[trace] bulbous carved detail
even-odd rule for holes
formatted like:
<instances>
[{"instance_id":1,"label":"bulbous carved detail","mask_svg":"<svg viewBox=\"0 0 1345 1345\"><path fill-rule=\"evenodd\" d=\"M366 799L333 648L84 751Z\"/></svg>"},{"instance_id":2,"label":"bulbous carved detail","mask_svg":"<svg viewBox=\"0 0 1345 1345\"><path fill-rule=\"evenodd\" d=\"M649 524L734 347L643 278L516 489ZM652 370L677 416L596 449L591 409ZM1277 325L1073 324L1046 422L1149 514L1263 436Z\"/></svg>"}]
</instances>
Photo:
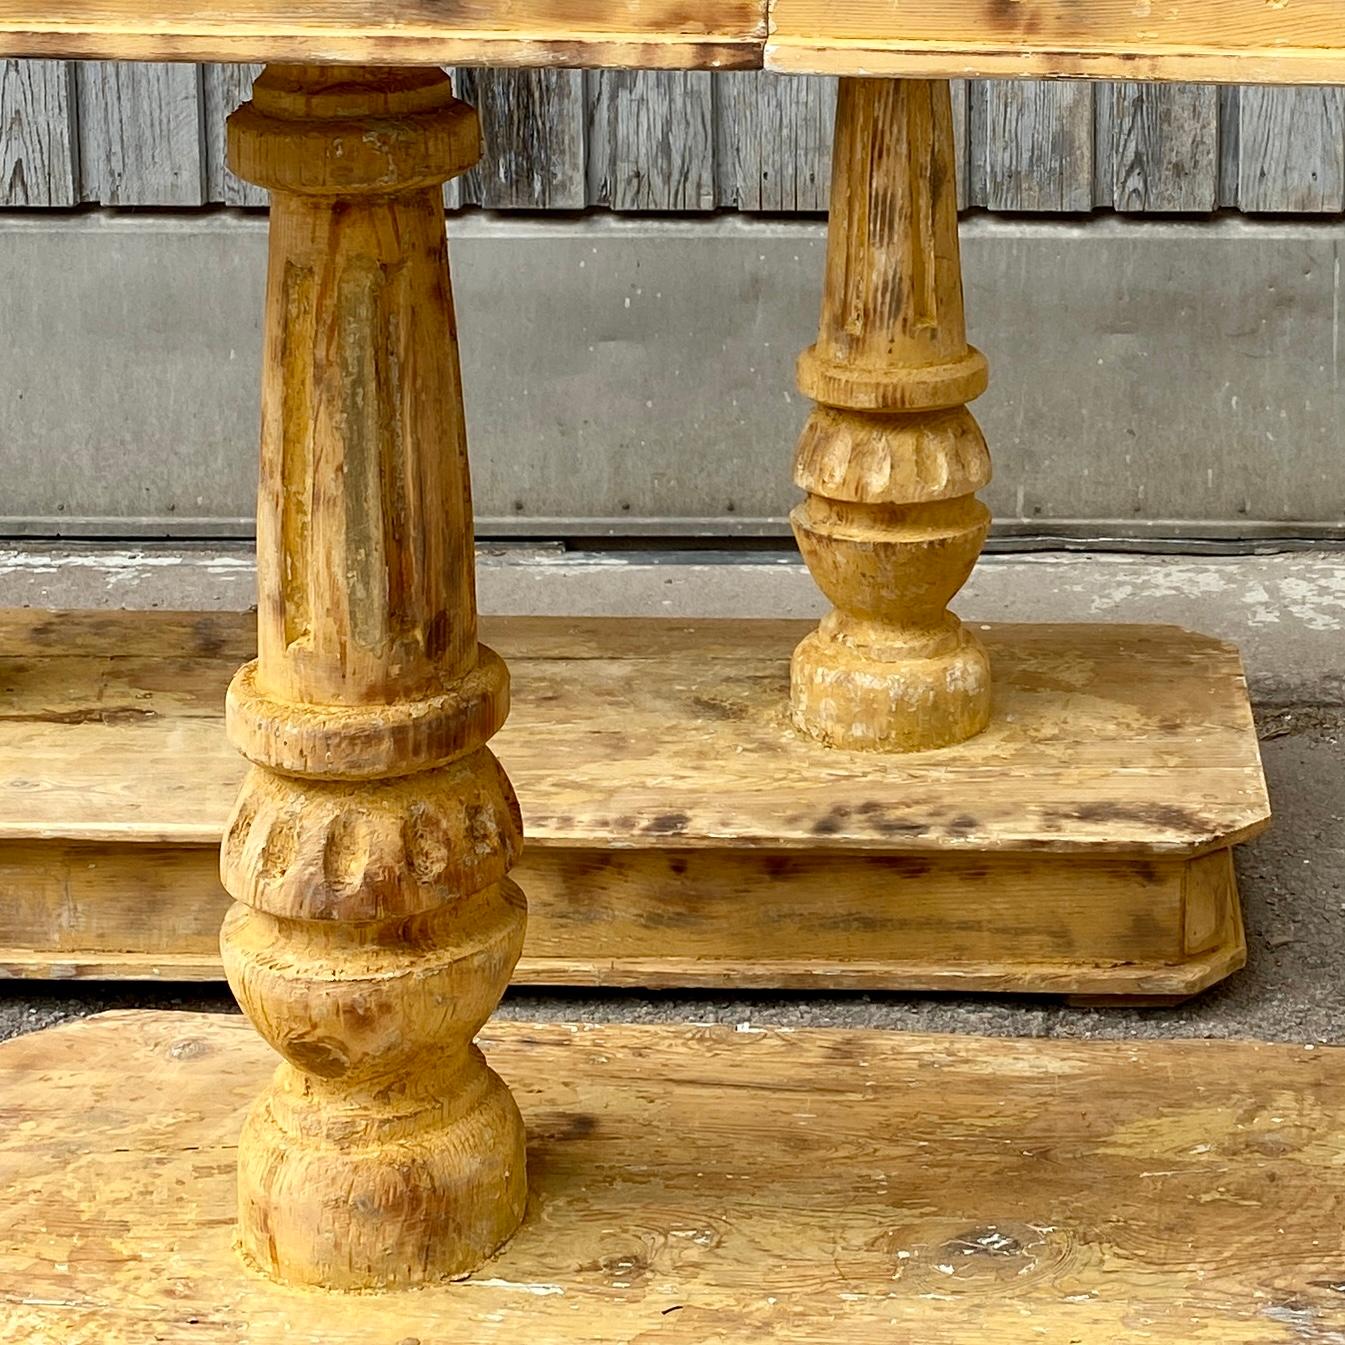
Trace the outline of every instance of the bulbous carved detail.
<instances>
[{"instance_id":1,"label":"bulbous carved detail","mask_svg":"<svg viewBox=\"0 0 1345 1345\"><path fill-rule=\"evenodd\" d=\"M224 835L221 863L222 881L235 896L257 910L297 919L366 921L407 916L434 909L458 893L474 892L504 879L521 849L521 818L513 788L493 754L484 748L438 771L368 783L301 781L254 767L247 776Z\"/></svg>"},{"instance_id":2,"label":"bulbous carved detail","mask_svg":"<svg viewBox=\"0 0 1345 1345\"><path fill-rule=\"evenodd\" d=\"M238 1001L270 1044L298 1070L322 1080L340 1081L348 1099L355 1088L368 1106L371 1093L394 1093L418 1076L431 1077L441 1064L463 1053L492 1012L520 954L525 926L525 905L518 885L506 880L435 910L400 921L371 922L362 926L286 920L235 903L225 920L225 970Z\"/></svg>"},{"instance_id":3,"label":"bulbous carved detail","mask_svg":"<svg viewBox=\"0 0 1345 1345\"><path fill-rule=\"evenodd\" d=\"M986 388L985 357L966 343L958 247L950 96L947 82L842 79L838 106L826 283L818 342L799 360L799 387L819 403L802 433L795 460L795 482L809 494L790 516L806 564L835 609L796 650L791 665L791 711L796 726L832 747L914 752L951 745L982 730L990 717L990 668L983 648L946 608L971 573L988 531L990 514L974 496L992 474L985 439L964 403Z\"/></svg>"}]
</instances>

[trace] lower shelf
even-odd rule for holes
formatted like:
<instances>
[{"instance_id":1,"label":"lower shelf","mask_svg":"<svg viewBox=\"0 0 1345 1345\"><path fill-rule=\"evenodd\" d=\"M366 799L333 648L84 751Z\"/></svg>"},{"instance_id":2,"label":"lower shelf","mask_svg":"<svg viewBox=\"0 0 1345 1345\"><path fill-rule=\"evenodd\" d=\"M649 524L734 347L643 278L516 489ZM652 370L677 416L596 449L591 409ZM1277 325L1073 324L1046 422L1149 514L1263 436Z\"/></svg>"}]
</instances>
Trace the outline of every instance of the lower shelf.
<instances>
[{"instance_id":1,"label":"lower shelf","mask_svg":"<svg viewBox=\"0 0 1345 1345\"><path fill-rule=\"evenodd\" d=\"M529 1129L530 1213L517 1237L469 1280L403 1294L343 1296L278 1287L243 1269L230 1247L236 1140L244 1112L276 1060L240 1018L121 1012L0 1044L0 1339L39 1342L325 1345L338 1342L724 1341L962 1345L970 1341L1331 1345L1345 1330L1341 1228L1345 1181L1336 1143L1345 1126L1345 1051L1221 1042L1080 1043L907 1036L878 1032L491 1024L481 1042L518 1097Z\"/></svg>"},{"instance_id":2,"label":"lower shelf","mask_svg":"<svg viewBox=\"0 0 1345 1345\"><path fill-rule=\"evenodd\" d=\"M1000 626L982 630L996 674L995 722L987 733L962 746L908 758L836 752L794 734L785 717L788 658L807 622L483 621L483 634L512 664L515 710L495 744L520 794L529 842L516 874L530 901L529 937L517 980L539 984L985 990L1152 997L1191 995L1239 967L1245 955L1230 849L1265 826L1269 808L1237 651L1178 629L1116 626ZM223 736L222 702L229 675L252 651L250 618L242 614L40 613L0 612L0 975L180 979L219 977L216 934L228 900L218 883L216 848L244 767Z\"/></svg>"}]
</instances>

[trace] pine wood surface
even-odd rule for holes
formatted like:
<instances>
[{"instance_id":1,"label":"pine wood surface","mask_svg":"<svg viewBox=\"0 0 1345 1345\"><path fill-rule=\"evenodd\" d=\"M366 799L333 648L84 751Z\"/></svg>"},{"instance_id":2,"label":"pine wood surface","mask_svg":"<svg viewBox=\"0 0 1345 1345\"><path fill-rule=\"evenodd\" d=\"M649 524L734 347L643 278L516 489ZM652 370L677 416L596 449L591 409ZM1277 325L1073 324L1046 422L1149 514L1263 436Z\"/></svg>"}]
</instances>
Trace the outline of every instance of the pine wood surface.
<instances>
[{"instance_id":1,"label":"pine wood surface","mask_svg":"<svg viewBox=\"0 0 1345 1345\"><path fill-rule=\"evenodd\" d=\"M1345 81L1345 17L1335 0L1161 0L975 0L772 0L770 30L763 58L767 68L793 72L951 78L1078 77L1150 81L1329 84Z\"/></svg>"},{"instance_id":2,"label":"pine wood surface","mask_svg":"<svg viewBox=\"0 0 1345 1345\"><path fill-rule=\"evenodd\" d=\"M1121 626L1020 626L979 628L996 668L998 701L990 729L970 742L912 759L837 752L804 740L787 722L788 657L810 623L508 618L481 621L482 636L513 668L513 712L494 742L522 798L529 844L535 847L817 849L877 852L1099 851L1184 857L1230 845L1263 829L1269 809L1240 662L1228 645L1168 628ZM222 738L219 721L227 675L250 650L250 616L238 614L62 614L10 611L0 621L0 839L201 844L216 842L243 766Z\"/></svg>"},{"instance_id":3,"label":"pine wood surface","mask_svg":"<svg viewBox=\"0 0 1345 1345\"><path fill-rule=\"evenodd\" d=\"M156 0L152 7L119 0L70 0L38 7L26 0L0 0L0 55L152 61L289 62L519 66L611 66L641 68L729 68L760 65L766 18L764 0L459 0L448 8L431 0L397 0L376 10L357 0L308 0L302 5L277 4L274 0L229 0L204 6L195 0Z\"/></svg>"},{"instance_id":4,"label":"pine wood surface","mask_svg":"<svg viewBox=\"0 0 1345 1345\"><path fill-rule=\"evenodd\" d=\"M1074 77L1209 82L1326 84L1345 81L1345 24L1335 0L1294 0L1287 4L1250 0L1168 0L1157 6L1128 0L977 0L843 0L568 0L464 0L449 11L426 0L400 0L376 13L352 0L306 0L301 6L273 0L235 0L206 7L195 0L156 0L152 6L111 0L0 0L0 56L114 60L257 62L270 60L528 66L554 65L713 69L763 66L780 72L954 78Z\"/></svg>"},{"instance_id":5,"label":"pine wood surface","mask_svg":"<svg viewBox=\"0 0 1345 1345\"><path fill-rule=\"evenodd\" d=\"M246 1105L271 1070L274 1057L240 1019L171 1013L115 1013L0 1044L0 1182L0 1337L65 1345L242 1345L447 1345L451 1342L777 1341L803 1345L1062 1341L1186 1345L1331 1345L1345 1327L1340 1285L1345 1182L1336 1140L1345 1124L1345 1057L1339 1049L1226 1042L1081 1042L932 1037L865 1031L489 1024L481 1041L519 1098L529 1133L530 1209L519 1233L500 1255L465 1281L408 1293L349 1297L275 1286L241 1269L230 1246L235 1145Z\"/></svg>"},{"instance_id":6,"label":"pine wood surface","mask_svg":"<svg viewBox=\"0 0 1345 1345\"><path fill-rule=\"evenodd\" d=\"M520 790L529 836L515 875L530 900L529 925L516 980L538 984L946 989L1111 995L1191 995L1242 965L1244 945L1227 843L1262 826L1267 804L1236 657L1197 637L1094 627L1084 639L1137 642L1151 657L1116 672L1129 683L1146 668L1159 686L1148 729L1132 708L1149 693L1130 684L1128 717L1113 721L1107 701L1090 697L1085 654L1061 655L1060 724L1004 759L1013 773L979 765L966 748L909 762L831 751L803 740L784 721L788 656L807 623L485 619L482 632L513 663L515 710L496 742ZM0 616L0 969L0 973L52 977L218 978L218 923L228 902L218 882L217 845L245 766L223 740L220 707L231 670L254 653L252 618L243 614L8 612ZM1139 737L1164 774L1146 776L1136 748L1090 741L1092 789L1121 785L1120 803L1070 794L1079 817L1024 849L977 849L1004 836L1009 819L981 826L994 797L1028 808L1035 771L1061 781L1074 709ZM1178 823L1189 847L1200 790L1219 803L1195 830L1225 840L1201 858L1159 853ZM1009 627L988 644L1029 665L1064 632ZM926 771L925 806L937 804L940 789L961 801L951 824L920 834L916 789ZM811 816L791 823L811 762L824 772ZM1135 769L1149 782L1142 810L1125 784ZM624 807L628 789L650 790L647 814ZM1048 849L1073 836L1092 841L1088 851ZM726 783L741 791L732 814L724 812Z\"/></svg>"},{"instance_id":7,"label":"pine wood surface","mask_svg":"<svg viewBox=\"0 0 1345 1345\"><path fill-rule=\"evenodd\" d=\"M621 851L531 846L513 871L529 902L527 937L512 982L537 985L922 990L1111 996L1191 996L1235 971L1245 962L1245 943L1229 850L1187 861L1105 856L930 856L741 851ZM55 979L220 980L219 927L229 903L219 881L217 847L0 842L0 976Z\"/></svg>"}]
</instances>

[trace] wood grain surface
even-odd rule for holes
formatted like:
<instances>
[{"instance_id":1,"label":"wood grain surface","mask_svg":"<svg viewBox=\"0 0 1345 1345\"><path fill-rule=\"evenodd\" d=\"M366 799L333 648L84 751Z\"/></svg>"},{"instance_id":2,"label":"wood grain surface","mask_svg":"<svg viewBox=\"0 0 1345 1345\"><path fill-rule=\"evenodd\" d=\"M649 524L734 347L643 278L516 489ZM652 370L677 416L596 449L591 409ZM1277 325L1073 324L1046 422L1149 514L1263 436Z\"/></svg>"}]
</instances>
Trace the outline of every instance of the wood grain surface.
<instances>
[{"instance_id":1,"label":"wood grain surface","mask_svg":"<svg viewBox=\"0 0 1345 1345\"><path fill-rule=\"evenodd\" d=\"M920 990L1110 996L1191 996L1243 966L1246 948L1229 850L1191 860L1033 855L989 857L707 850L618 850L528 846L514 872L529 904L527 935L512 983L535 985ZM53 979L220 980L219 927L228 906L214 846L0 841L0 976Z\"/></svg>"},{"instance_id":2,"label":"wood grain surface","mask_svg":"<svg viewBox=\"0 0 1345 1345\"><path fill-rule=\"evenodd\" d=\"M1063 77L1220 82L1321 84L1345 81L1345 19L1337 0L1139 0L837 0L773 0L765 67L783 71L881 76L1017 78Z\"/></svg>"},{"instance_id":3,"label":"wood grain surface","mask_svg":"<svg viewBox=\"0 0 1345 1345\"><path fill-rule=\"evenodd\" d=\"M361 0L308 0L299 6L270 0L227 0L204 7L195 0L157 0L149 7L120 0L68 0L36 6L27 0L0 0L0 56L33 56L148 61L293 62L521 66L612 66L636 68L729 68L760 65L766 25L765 0L456 0L450 7L432 0L396 0L375 10Z\"/></svg>"},{"instance_id":4,"label":"wood grain surface","mask_svg":"<svg viewBox=\"0 0 1345 1345\"><path fill-rule=\"evenodd\" d=\"M1126 1043L990 1040L858 1031L490 1024L481 1042L519 1097L529 1133L530 1209L520 1232L499 1257L462 1282L408 1293L350 1297L277 1287L241 1270L230 1247L234 1148L245 1108L275 1060L241 1020L192 1014L121 1013L88 1020L0 1045L0 1182L0 1337L65 1345L399 1345L462 1342L789 1342L793 1345L1078 1342L1090 1345L1334 1345L1345 1328L1340 1231L1345 1185L1336 1139L1345 1127L1345 1055L1338 1049L1207 1041Z\"/></svg>"},{"instance_id":5,"label":"wood grain surface","mask_svg":"<svg viewBox=\"0 0 1345 1345\"><path fill-rule=\"evenodd\" d=\"M1161 5L1123 0L899 0L698 0L460 0L449 10L431 0L398 0L374 14L356 0L309 0L302 6L271 0L233 0L206 8L191 0L159 0L151 7L115 0L0 0L0 55L154 61L327 61L369 63L613 66L631 68L724 68L764 66L781 72L932 77L1073 77L1220 82L1325 84L1345 80L1345 26L1336 0L1165 0Z\"/></svg>"},{"instance_id":6,"label":"wood grain surface","mask_svg":"<svg viewBox=\"0 0 1345 1345\"><path fill-rule=\"evenodd\" d=\"M530 835L517 871L532 908L518 980L539 984L791 986L1190 995L1242 965L1244 944L1227 845L1263 827L1268 807L1237 657L1217 643L1167 630L1007 628L984 633L999 670L1004 724L979 740L989 750L941 752L900 763L812 746L786 724L787 657L808 624L513 619L482 622L484 634L513 662L515 712L496 741L519 790ZM220 708L231 669L253 654L252 621L244 614L9 612L0 620L0 856L0 975L217 978L217 926L225 904L215 852L245 765L225 743Z\"/></svg>"},{"instance_id":7,"label":"wood grain surface","mask_svg":"<svg viewBox=\"0 0 1345 1345\"><path fill-rule=\"evenodd\" d=\"M521 797L529 845L666 849L718 847L876 852L1122 852L1183 857L1222 848L1263 829L1269 809L1240 661L1229 645L1169 628L1115 625L978 627L995 667L997 700L991 727L971 742L908 760L840 752L809 742L789 726L786 701L789 653L811 623L537 618L486 619L481 634L513 667L513 713L494 743ZM250 616L235 614L72 614L9 611L0 622L0 839L210 843L216 840L243 767L224 740L219 716L228 675L248 648Z\"/></svg>"}]
</instances>

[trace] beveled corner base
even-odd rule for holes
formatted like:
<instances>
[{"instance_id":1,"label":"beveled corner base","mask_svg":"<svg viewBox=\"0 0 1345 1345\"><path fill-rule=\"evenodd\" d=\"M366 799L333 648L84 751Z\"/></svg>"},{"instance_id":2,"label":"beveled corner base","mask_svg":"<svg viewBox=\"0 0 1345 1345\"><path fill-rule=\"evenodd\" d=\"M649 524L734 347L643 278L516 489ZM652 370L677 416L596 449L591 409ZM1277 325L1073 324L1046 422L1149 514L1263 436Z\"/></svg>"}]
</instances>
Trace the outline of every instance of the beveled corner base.
<instances>
[{"instance_id":1,"label":"beveled corner base","mask_svg":"<svg viewBox=\"0 0 1345 1345\"><path fill-rule=\"evenodd\" d=\"M515 875L529 899L529 928L516 982L551 985L999 991L1155 999L1189 997L1242 965L1245 952L1231 848L1264 828L1269 814L1252 716L1236 650L1172 628L1106 626L977 628L994 667L995 713L986 732L950 749L912 755L836 751L809 740L788 722L789 658L809 623L521 619L483 622L483 634L513 668L514 714L494 743L520 797L529 839ZM0 613L7 698L0 753L0 973L45 977L218 978L217 931L228 902L217 879L219 838L244 767L225 742L219 715L231 669L252 652L246 615L93 613L62 615Z\"/></svg>"}]
</instances>

